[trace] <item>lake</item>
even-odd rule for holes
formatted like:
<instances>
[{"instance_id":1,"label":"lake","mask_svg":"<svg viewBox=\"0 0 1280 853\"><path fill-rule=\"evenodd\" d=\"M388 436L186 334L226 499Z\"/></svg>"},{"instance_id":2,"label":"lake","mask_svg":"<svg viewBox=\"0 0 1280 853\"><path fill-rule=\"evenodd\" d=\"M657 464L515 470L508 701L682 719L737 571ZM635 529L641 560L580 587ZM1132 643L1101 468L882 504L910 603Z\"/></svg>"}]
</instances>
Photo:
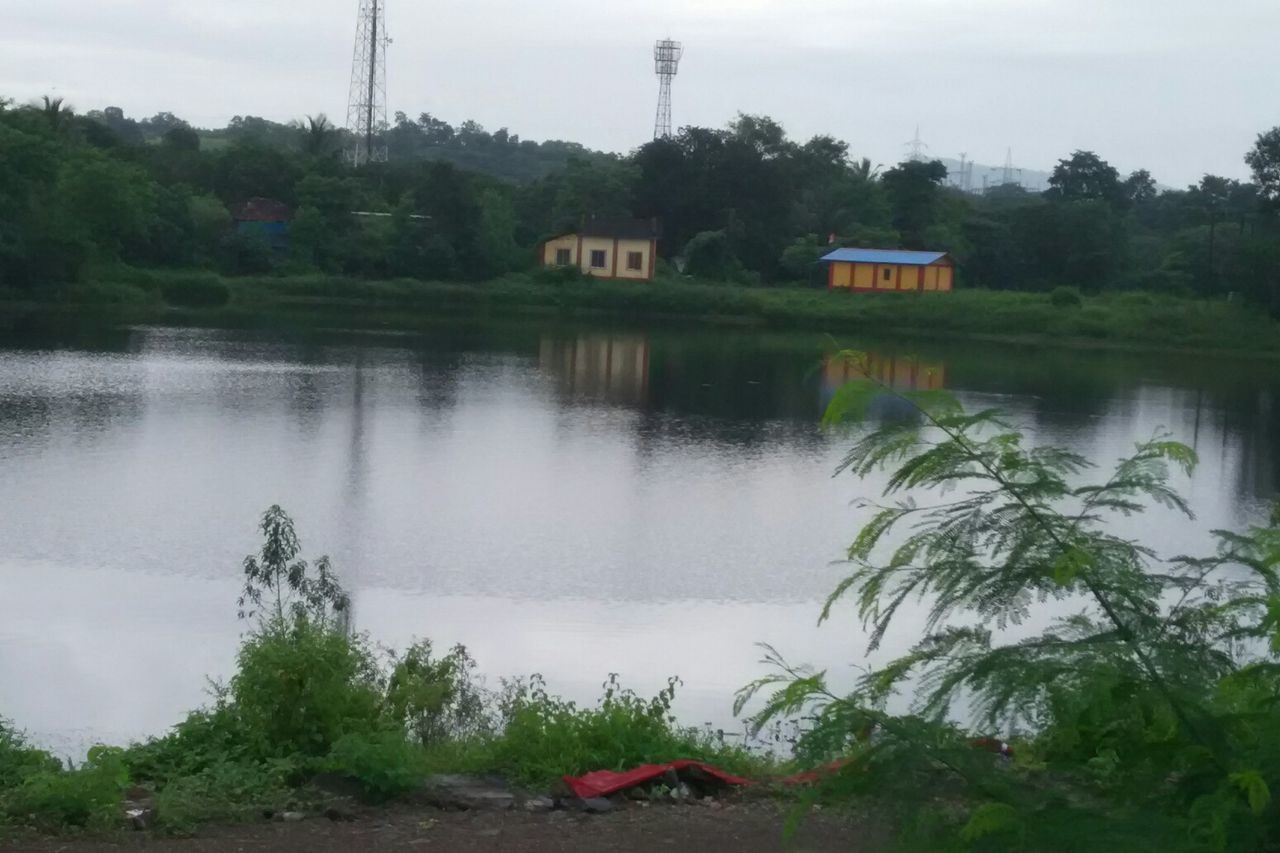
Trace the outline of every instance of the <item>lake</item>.
<instances>
[{"instance_id":1,"label":"lake","mask_svg":"<svg viewBox=\"0 0 1280 853\"><path fill-rule=\"evenodd\" d=\"M207 678L228 676L243 625L235 618L242 559L258 547L257 517L277 502L295 518L307 557L328 554L354 599L356 626L386 645L402 646L416 637L467 645L492 686L502 677L542 673L557 692L590 702L609 673L649 695L675 674L685 681L675 706L685 722L734 728L732 692L760 673L758 641L849 681L864 662L862 634L849 607L821 629L815 624L822 600L842 575L838 561L862 517L850 502L875 493L883 478L831 477L851 435L822 431L819 416L844 375L825 336L679 328L576 327L548 324L447 324L407 335L322 331L222 331L164 328L10 330L0 341L0 712L44 744L73 755L95 740L118 743L160 732L207 699ZM1264 516L1280 481L1280 371L1274 362L989 345L840 341L871 350L878 372L899 387L945 387L969 406L1002 407L1032 436L1109 463L1162 426L1198 449L1203 465L1185 488L1200 519L1192 525L1159 511L1132 523L1133 533L1169 552L1203 549L1210 527L1240 527ZM911 620L887 644L891 650L910 640Z\"/></svg>"}]
</instances>

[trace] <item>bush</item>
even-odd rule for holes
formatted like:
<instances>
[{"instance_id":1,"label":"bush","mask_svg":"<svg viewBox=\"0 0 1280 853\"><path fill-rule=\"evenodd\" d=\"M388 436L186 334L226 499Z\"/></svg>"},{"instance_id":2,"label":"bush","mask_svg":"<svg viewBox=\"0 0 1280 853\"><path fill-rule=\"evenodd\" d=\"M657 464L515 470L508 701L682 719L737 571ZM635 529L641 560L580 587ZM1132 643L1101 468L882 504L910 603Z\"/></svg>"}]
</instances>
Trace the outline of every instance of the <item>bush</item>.
<instances>
[{"instance_id":1,"label":"bush","mask_svg":"<svg viewBox=\"0 0 1280 853\"><path fill-rule=\"evenodd\" d=\"M237 655L237 672L231 680L228 697L254 758L323 757L347 733L376 731L382 715L382 692L377 664L362 638L352 638L328 625L307 619L275 620L248 636Z\"/></svg>"},{"instance_id":2,"label":"bush","mask_svg":"<svg viewBox=\"0 0 1280 853\"><path fill-rule=\"evenodd\" d=\"M119 819L119 808L128 778L121 750L104 747L90 749L87 762L78 769L54 770L50 767L29 775L16 787L0 793L0 809L11 820L23 821L42 829L81 828L107 828Z\"/></svg>"},{"instance_id":3,"label":"bush","mask_svg":"<svg viewBox=\"0 0 1280 853\"><path fill-rule=\"evenodd\" d=\"M579 708L576 704L548 694L540 677L510 685L502 701L505 726L492 748L493 766L520 782L535 786L553 783L566 774L578 774L601 769L621 770L643 764L668 761L681 758L702 759L732 769L748 770L760 767L761 761L742 750L723 746L704 733L678 727L670 710L678 681L674 678L655 698L646 700L621 686L616 675L611 675L604 685L604 695L595 708Z\"/></svg>"},{"instance_id":4,"label":"bush","mask_svg":"<svg viewBox=\"0 0 1280 853\"><path fill-rule=\"evenodd\" d=\"M225 306L230 302L231 292L227 285L216 277L211 276L186 276L165 281L161 286L161 292L166 303L172 306L187 308L217 308Z\"/></svg>"},{"instance_id":5,"label":"bush","mask_svg":"<svg viewBox=\"0 0 1280 853\"><path fill-rule=\"evenodd\" d=\"M434 659L430 641L421 641L411 646L393 665L386 689L386 705L389 716L406 729L422 745L429 746L450 740L464 739L490 734L493 728L483 691L474 676L475 663L463 646L455 646L445 657Z\"/></svg>"},{"instance_id":6,"label":"bush","mask_svg":"<svg viewBox=\"0 0 1280 853\"><path fill-rule=\"evenodd\" d=\"M1078 288L1061 286L1056 288L1050 293L1049 300L1052 305L1062 308L1071 307L1080 307L1083 303L1083 298Z\"/></svg>"},{"instance_id":7,"label":"bush","mask_svg":"<svg viewBox=\"0 0 1280 853\"><path fill-rule=\"evenodd\" d=\"M340 773L358 782L368 798L376 802L388 801L413 790L423 778L425 762L423 751L410 743L401 729L386 729L379 731L346 735L335 744L325 763L326 769Z\"/></svg>"},{"instance_id":8,"label":"bush","mask_svg":"<svg viewBox=\"0 0 1280 853\"><path fill-rule=\"evenodd\" d=\"M28 778L39 773L57 772L62 769L61 763L49 753L29 746L21 735L13 730L7 722L0 718L0 791L6 790L16 787Z\"/></svg>"},{"instance_id":9,"label":"bush","mask_svg":"<svg viewBox=\"0 0 1280 853\"><path fill-rule=\"evenodd\" d=\"M157 791L155 798L156 811L164 829L170 832L186 833L203 823L245 821L260 817L264 811L280 809L287 805L292 796L290 785L295 768L287 762L240 762L224 760L210 763L198 772L173 778Z\"/></svg>"}]
</instances>

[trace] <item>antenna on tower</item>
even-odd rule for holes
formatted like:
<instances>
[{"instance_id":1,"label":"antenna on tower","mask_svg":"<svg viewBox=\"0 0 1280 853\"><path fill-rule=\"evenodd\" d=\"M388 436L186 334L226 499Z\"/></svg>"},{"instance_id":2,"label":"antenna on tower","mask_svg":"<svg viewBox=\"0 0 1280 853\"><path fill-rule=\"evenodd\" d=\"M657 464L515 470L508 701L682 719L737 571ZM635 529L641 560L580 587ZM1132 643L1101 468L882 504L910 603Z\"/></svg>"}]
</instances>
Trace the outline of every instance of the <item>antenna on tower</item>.
<instances>
[{"instance_id":1,"label":"antenna on tower","mask_svg":"<svg viewBox=\"0 0 1280 853\"><path fill-rule=\"evenodd\" d=\"M672 82L678 72L679 63L683 55L683 48L680 42L664 39L656 43L654 52L656 73L660 81L660 91L654 131L654 139L669 138L672 134L672 116L671 93Z\"/></svg>"},{"instance_id":2,"label":"antenna on tower","mask_svg":"<svg viewBox=\"0 0 1280 853\"><path fill-rule=\"evenodd\" d=\"M353 137L351 146L346 153L347 160L357 167L370 162L385 162L388 157L387 147L376 145L376 134L387 126L386 82L386 48L391 42L386 33L385 10L386 0L360 0L350 88L347 126Z\"/></svg>"},{"instance_id":3,"label":"antenna on tower","mask_svg":"<svg viewBox=\"0 0 1280 853\"><path fill-rule=\"evenodd\" d=\"M920 134L920 129L917 124L914 137L911 141L905 144L908 151L908 160L916 162L924 160L924 152L929 146L922 141Z\"/></svg>"}]
</instances>

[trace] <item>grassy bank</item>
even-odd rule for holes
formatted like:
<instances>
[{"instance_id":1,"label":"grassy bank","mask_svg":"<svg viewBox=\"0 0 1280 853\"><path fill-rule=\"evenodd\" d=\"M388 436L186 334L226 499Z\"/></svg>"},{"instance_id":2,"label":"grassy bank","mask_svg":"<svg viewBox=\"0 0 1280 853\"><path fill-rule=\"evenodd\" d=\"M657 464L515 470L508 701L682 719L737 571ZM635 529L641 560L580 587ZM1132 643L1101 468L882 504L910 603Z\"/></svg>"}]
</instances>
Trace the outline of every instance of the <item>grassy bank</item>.
<instances>
[{"instance_id":1,"label":"grassy bank","mask_svg":"<svg viewBox=\"0 0 1280 853\"><path fill-rule=\"evenodd\" d=\"M141 322L182 320L212 325L242 325L273 316L339 316L354 325L411 329L429 315L605 317L639 321L662 319L753 325L772 328L952 339L997 339L1093 346L1280 354L1280 324L1241 302L1214 301L1132 292L1085 298L1064 289L1051 294L974 291L924 295L904 294L853 295L808 289L739 287L675 279L643 285L515 275L483 283L426 282L409 280L375 281L318 276L221 278L213 274L115 270L59 295L58 305L73 313L97 312ZM8 293L11 306L18 294Z\"/></svg>"},{"instance_id":2,"label":"grassy bank","mask_svg":"<svg viewBox=\"0 0 1280 853\"><path fill-rule=\"evenodd\" d=\"M246 627L230 680L215 686L209 706L192 712L165 735L126 747L97 746L80 762L66 762L30 744L22 734L0 719L0 838L11 832L111 831L125 823L126 803L145 803L149 827L184 834L206 823L260 820L264 813L319 812L337 796L380 805L420 792L425 776L441 773L501 776L516 789L540 795L555 794L563 776L688 758L704 760L740 774L757 776L781 769L772 760L716 733L678 726L671 708L679 683L675 678L652 699L639 696L608 676L597 704L580 706L549 693L539 675L488 685L475 675L475 664L461 646L442 653L423 640L403 650L388 650L349 628L349 601L323 557L311 563L299 559L300 547L290 518L275 506L262 517L263 549L245 561L245 590L238 603L228 602L228 619L238 612Z\"/></svg>"}]
</instances>

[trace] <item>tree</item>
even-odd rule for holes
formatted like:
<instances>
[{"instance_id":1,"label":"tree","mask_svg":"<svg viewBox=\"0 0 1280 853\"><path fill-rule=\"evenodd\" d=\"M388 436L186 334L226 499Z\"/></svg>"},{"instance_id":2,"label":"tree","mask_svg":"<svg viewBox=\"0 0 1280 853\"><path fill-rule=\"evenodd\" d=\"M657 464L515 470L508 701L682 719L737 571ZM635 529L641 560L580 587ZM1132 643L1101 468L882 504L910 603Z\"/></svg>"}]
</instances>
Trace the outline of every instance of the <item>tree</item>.
<instances>
[{"instance_id":1,"label":"tree","mask_svg":"<svg viewBox=\"0 0 1280 853\"><path fill-rule=\"evenodd\" d=\"M299 125L302 149L306 155L315 158L333 157L337 151L337 131L324 113L313 116L307 116L305 125Z\"/></svg>"},{"instance_id":2,"label":"tree","mask_svg":"<svg viewBox=\"0 0 1280 853\"><path fill-rule=\"evenodd\" d=\"M1280 833L1280 806L1270 794L1280 782L1275 745L1280 737L1280 677L1280 507L1267 525L1241 533L1217 532L1217 549L1207 557L1169 556L1114 532L1114 521L1158 504L1190 520L1189 507L1170 482L1173 471L1185 476L1196 466L1196 453L1162 434L1142 442L1105 477L1090 479L1091 462L1065 448L1027 446L1023 435L998 412L967 413L944 392L894 394L912 414L869 425L839 467L860 477L887 468L883 499L867 503L868 520L848 550L852 573L828 597L821 619L832 618L841 599L852 598L869 637L868 661L891 632L904 627L919 634L907 652L870 665L847 695L832 691L824 674L791 665L772 648L765 659L775 671L743 689L736 709L771 690L753 721L757 727L791 714L806 720L796 751L806 765L835 767L819 780L828 793L859 794L898 823L898 840L925 849L1090 850L1101 837L1116 850L1272 850ZM839 391L826 421L866 421L878 396L895 393L867 377ZM1053 621L1036 612L1045 601L1068 602L1067 615ZM872 366L865 354L844 353L849 364L869 378ZM923 624L904 613L904 604L920 601L926 610ZM915 698L906 714L888 710L904 692Z\"/></svg>"},{"instance_id":3,"label":"tree","mask_svg":"<svg viewBox=\"0 0 1280 853\"><path fill-rule=\"evenodd\" d=\"M191 152L199 152L201 145L200 135L188 125L180 124L165 131L162 137L162 146L178 151Z\"/></svg>"},{"instance_id":4,"label":"tree","mask_svg":"<svg viewBox=\"0 0 1280 853\"><path fill-rule=\"evenodd\" d=\"M1253 148L1245 155L1245 160L1251 169L1260 194L1266 201L1274 203L1280 200L1280 126L1258 136Z\"/></svg>"},{"instance_id":5,"label":"tree","mask_svg":"<svg viewBox=\"0 0 1280 853\"><path fill-rule=\"evenodd\" d=\"M1102 201L1114 207L1123 206L1125 199L1125 189L1121 184L1117 170L1092 151L1076 151L1067 159L1061 160L1055 168L1049 180L1050 188L1045 194L1049 199L1060 201Z\"/></svg>"},{"instance_id":6,"label":"tree","mask_svg":"<svg viewBox=\"0 0 1280 853\"><path fill-rule=\"evenodd\" d=\"M1158 194L1155 180L1147 170L1142 169L1131 173L1125 180L1122 187L1125 200L1129 206L1134 207L1148 204L1154 200Z\"/></svg>"},{"instance_id":7,"label":"tree","mask_svg":"<svg viewBox=\"0 0 1280 853\"><path fill-rule=\"evenodd\" d=\"M903 247L911 249L926 249L924 232L935 222L942 186L948 175L945 165L939 161L906 161L887 171L882 178L892 212L892 225L900 231Z\"/></svg>"},{"instance_id":8,"label":"tree","mask_svg":"<svg viewBox=\"0 0 1280 853\"><path fill-rule=\"evenodd\" d=\"M70 233L79 235L108 257L120 257L126 250L145 244L153 219L156 201L154 184L140 168L113 160L103 155L86 153L63 163L55 187L59 224Z\"/></svg>"},{"instance_id":9,"label":"tree","mask_svg":"<svg viewBox=\"0 0 1280 853\"><path fill-rule=\"evenodd\" d=\"M1208 225L1208 272L1211 282L1216 281L1218 277L1218 265L1216 261L1216 238L1217 228L1227 211L1233 197L1239 186L1237 181L1211 175L1205 175L1198 185L1191 187L1189 191L1192 201L1202 210Z\"/></svg>"}]
</instances>

